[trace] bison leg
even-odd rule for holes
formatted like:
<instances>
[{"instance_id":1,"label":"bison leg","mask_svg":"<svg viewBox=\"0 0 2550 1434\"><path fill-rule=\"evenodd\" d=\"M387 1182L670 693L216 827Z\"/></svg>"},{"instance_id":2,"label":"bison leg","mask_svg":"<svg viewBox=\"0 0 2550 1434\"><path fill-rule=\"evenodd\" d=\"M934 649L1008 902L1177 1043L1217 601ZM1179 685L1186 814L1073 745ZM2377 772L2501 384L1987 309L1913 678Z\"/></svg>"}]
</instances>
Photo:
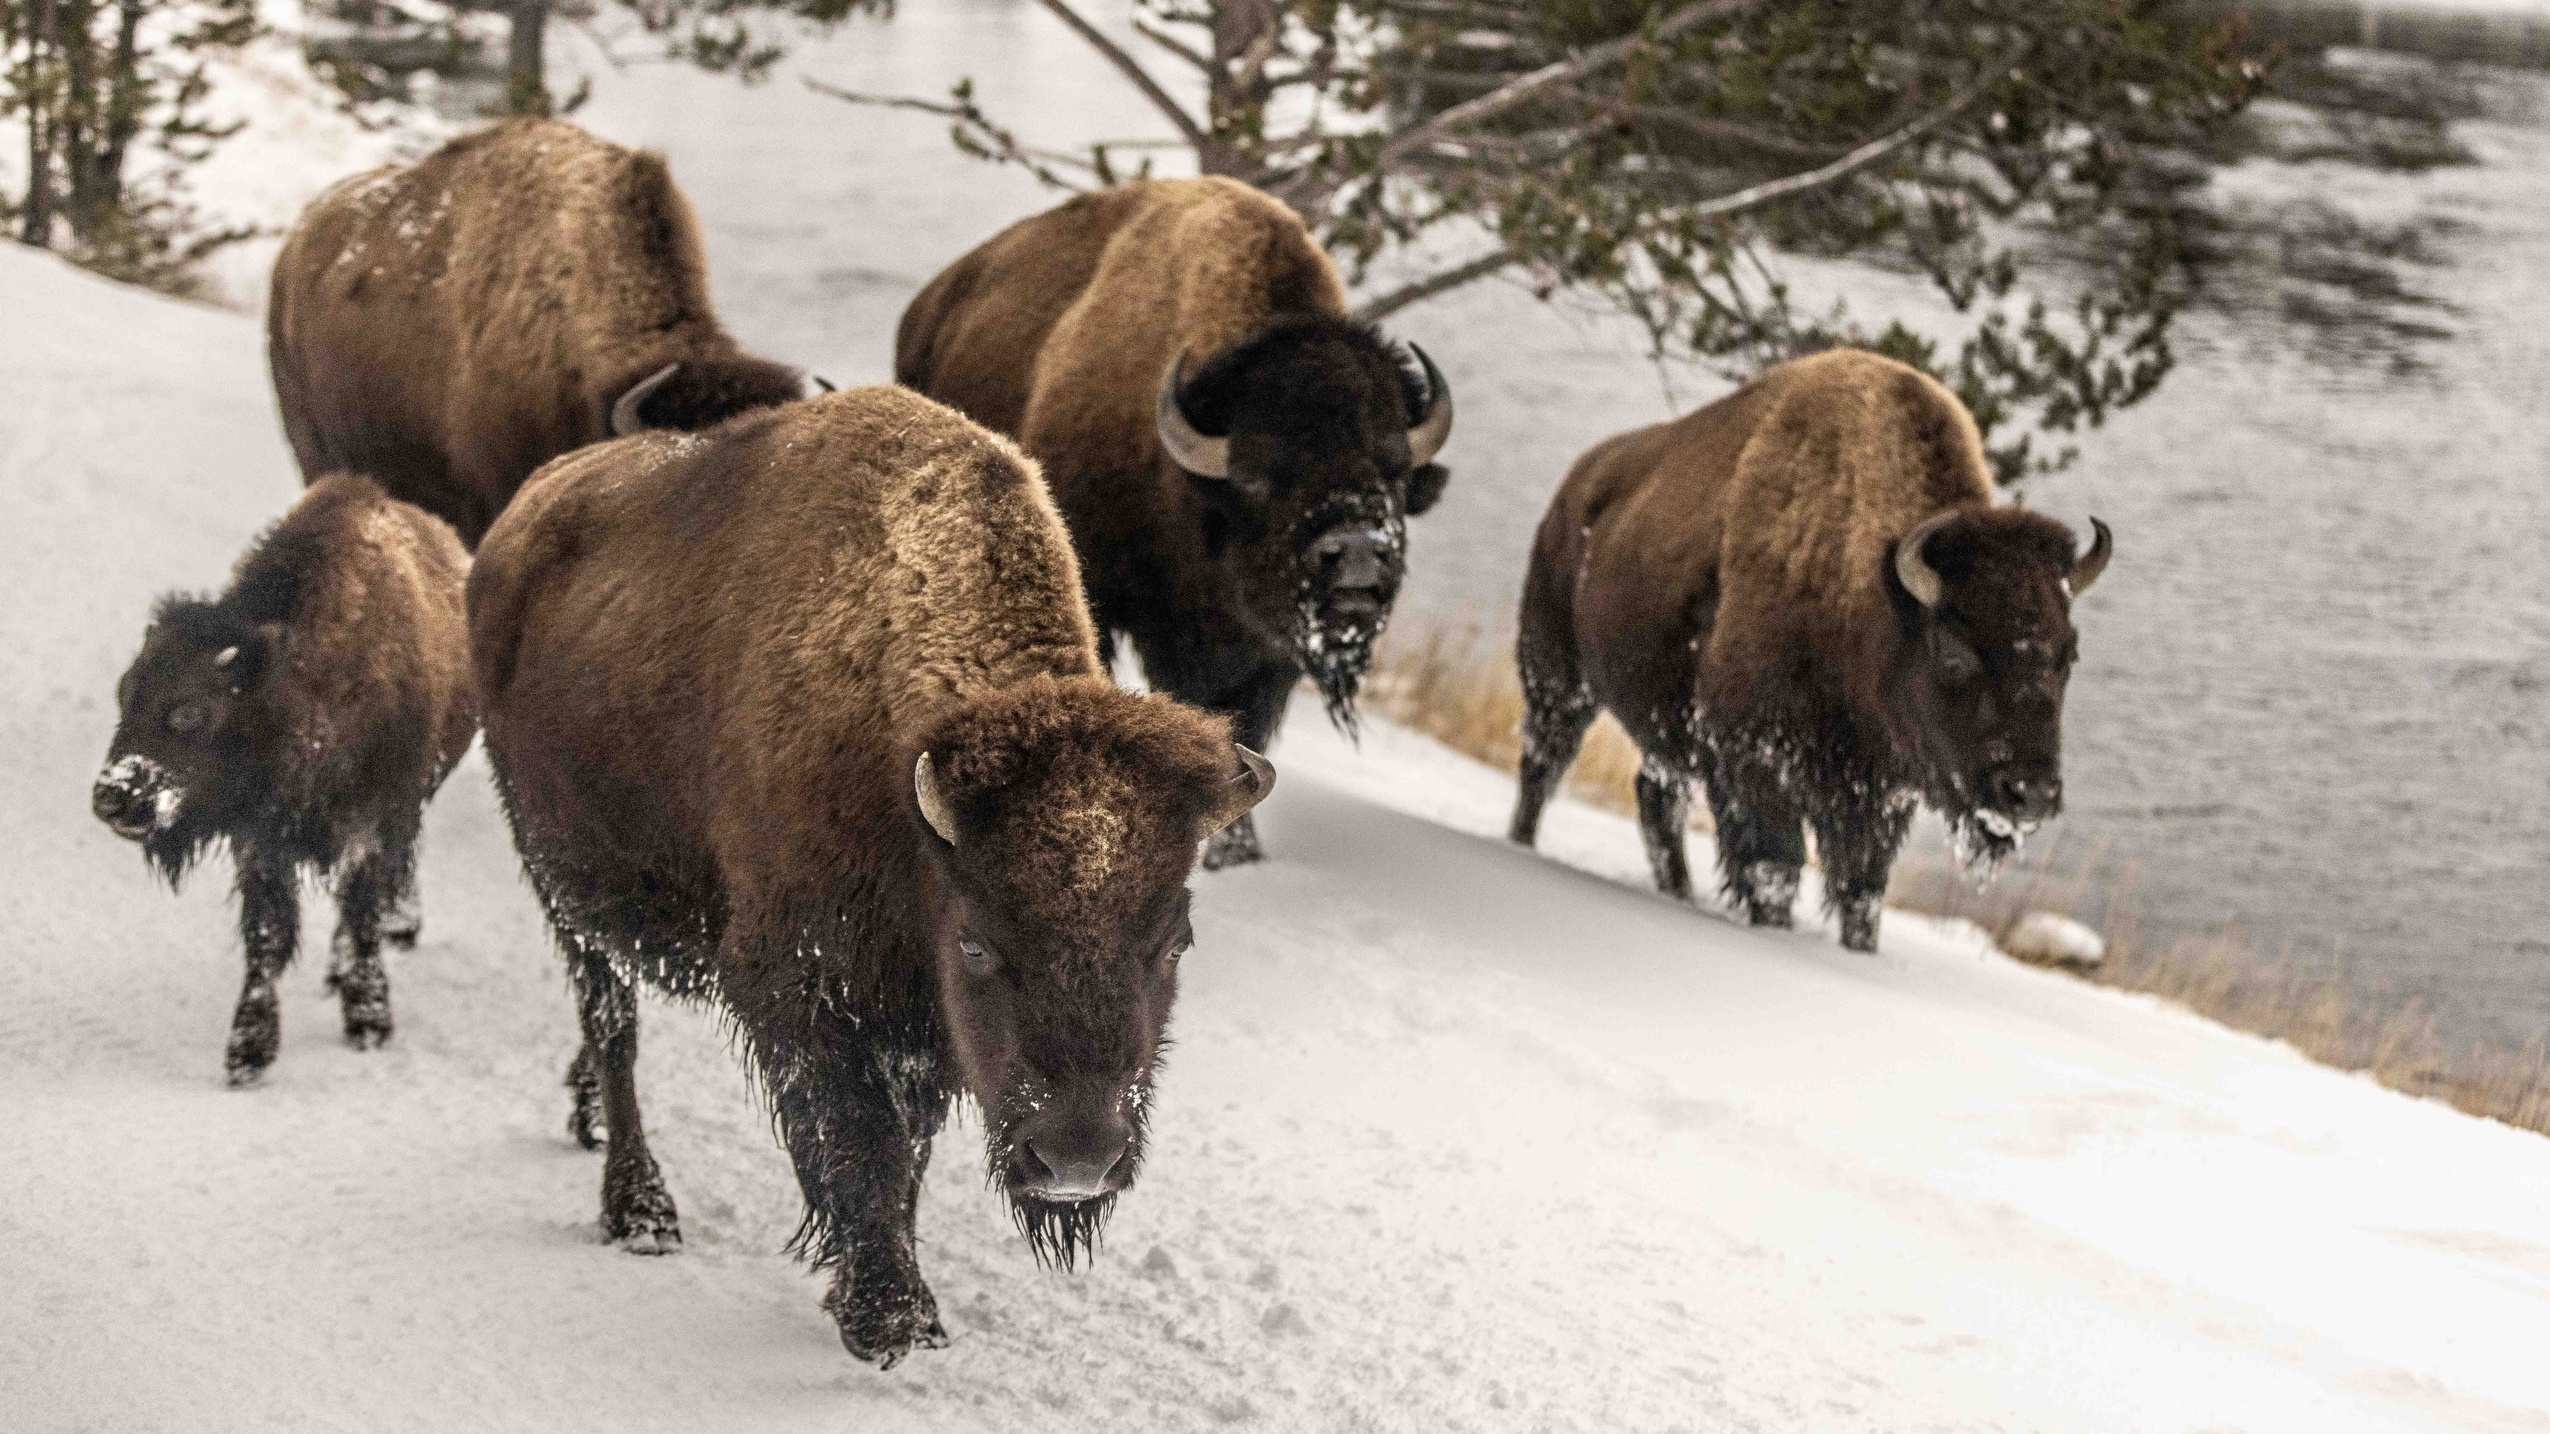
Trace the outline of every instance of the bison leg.
<instances>
[{"instance_id":1,"label":"bison leg","mask_svg":"<svg viewBox=\"0 0 2550 1434\"><path fill-rule=\"evenodd\" d=\"M888 1368L912 1350L942 1348L949 1341L914 1250L917 1201L931 1146L947 1104L933 1062L878 1050L871 1035L825 1012L839 1006L809 1000L752 1026L752 1046L804 1196L807 1211L794 1248L833 1278L823 1302L849 1354Z\"/></svg>"},{"instance_id":2,"label":"bison leg","mask_svg":"<svg viewBox=\"0 0 2550 1434\"><path fill-rule=\"evenodd\" d=\"M228 1083L234 1087L254 1084L271 1064L280 1046L280 1024L277 981L296 955L300 914L295 870L290 862L271 858L251 848L239 850L237 882L246 973L226 1049L225 1064Z\"/></svg>"},{"instance_id":3,"label":"bison leg","mask_svg":"<svg viewBox=\"0 0 2550 1434\"><path fill-rule=\"evenodd\" d=\"M1839 923L1841 944L1852 951L1873 952L1891 865L1909 829L1913 805L1904 799L1871 803L1847 802L1815 814L1815 831L1825 873L1825 907Z\"/></svg>"},{"instance_id":4,"label":"bison leg","mask_svg":"<svg viewBox=\"0 0 2550 1434\"><path fill-rule=\"evenodd\" d=\"M1670 772L1651 760L1642 764L1635 785L1639 822L1652 874L1659 891L1677 900L1689 900L1692 896L1684 841L1689 819L1688 779Z\"/></svg>"},{"instance_id":5,"label":"bison leg","mask_svg":"<svg viewBox=\"0 0 2550 1434\"><path fill-rule=\"evenodd\" d=\"M422 917L417 881L416 838L412 836L384 854L392 879L387 886L378 917L380 940L405 951L414 949L421 937Z\"/></svg>"},{"instance_id":6,"label":"bison leg","mask_svg":"<svg viewBox=\"0 0 2550 1434\"><path fill-rule=\"evenodd\" d=\"M1713 752L1703 771L1716 829L1723 895L1752 925L1784 927L1792 924L1792 910L1805 855L1803 819L1776 770L1768 764L1720 752Z\"/></svg>"},{"instance_id":7,"label":"bison leg","mask_svg":"<svg viewBox=\"0 0 2550 1434\"><path fill-rule=\"evenodd\" d=\"M1522 745L1516 803L1509 826L1509 840L1528 847L1536 844L1538 827L1544 807L1578 753L1582 740L1596 713L1596 705L1584 685L1571 677L1552 677L1537 673L1529 650L1520 653L1525 704L1521 730ZM1680 865L1678 838L1675 861Z\"/></svg>"},{"instance_id":8,"label":"bison leg","mask_svg":"<svg viewBox=\"0 0 2550 1434\"><path fill-rule=\"evenodd\" d=\"M569 1133L582 1149L591 1150L601 1147L605 1128L601 1113L602 1088L592 1044L581 1043L563 1083L572 1093L573 1102L568 1124Z\"/></svg>"},{"instance_id":9,"label":"bison leg","mask_svg":"<svg viewBox=\"0 0 2550 1434\"><path fill-rule=\"evenodd\" d=\"M682 1245L676 1209L644 1138L634 1077L638 1048L638 1017L635 991L608 959L579 943L571 964L584 1040L599 1089L609 1138L602 1187L601 1223L606 1238L642 1254L671 1253Z\"/></svg>"},{"instance_id":10,"label":"bison leg","mask_svg":"<svg viewBox=\"0 0 2550 1434\"><path fill-rule=\"evenodd\" d=\"M332 962L326 983L338 994L346 1041L358 1050L384 1045L393 1033L388 977L380 956L385 913L394 903L402 860L383 851L351 863L339 876L336 893L340 917L332 942Z\"/></svg>"},{"instance_id":11,"label":"bison leg","mask_svg":"<svg viewBox=\"0 0 2550 1434\"><path fill-rule=\"evenodd\" d=\"M1260 753L1269 751L1282 721L1291 692L1300 679L1300 670L1288 664L1265 669L1235 691L1229 699L1200 704L1234 714L1234 740ZM1207 840L1200 863L1208 871L1262 860L1263 850L1254 826L1253 813L1245 813Z\"/></svg>"}]
</instances>

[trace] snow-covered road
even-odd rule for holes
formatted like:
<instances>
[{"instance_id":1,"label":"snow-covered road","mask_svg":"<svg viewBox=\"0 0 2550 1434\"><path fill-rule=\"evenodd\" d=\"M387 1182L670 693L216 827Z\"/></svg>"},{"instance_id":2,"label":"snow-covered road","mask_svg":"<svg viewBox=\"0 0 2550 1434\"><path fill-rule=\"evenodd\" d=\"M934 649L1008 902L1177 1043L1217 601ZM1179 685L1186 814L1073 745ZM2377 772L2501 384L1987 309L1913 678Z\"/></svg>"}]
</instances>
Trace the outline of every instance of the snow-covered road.
<instances>
[{"instance_id":1,"label":"snow-covered road","mask_svg":"<svg viewBox=\"0 0 2550 1434\"><path fill-rule=\"evenodd\" d=\"M1499 842L1507 781L1409 735L1382 730L1353 752L1305 709L1287 735L1263 868L1199 878L1198 928L1149 1160L1092 1273L1041 1273L981 1183L978 1130L964 1122L942 1141L921 1216L922 1258L957 1343L880 1375L840 1352L809 1277L778 1253L797 1217L795 1184L713 1019L650 1005L640 1079L689 1245L673 1259L631 1258L593 1235L599 1162L564 1138L572 1013L476 756L455 775L428 821L422 946L391 958L399 1037L378 1054L345 1050L313 962L286 979L284 1053L263 1089L225 1090L220 1047L240 973L220 861L175 899L87 811L87 786L112 724L112 687L155 591L217 585L237 548L295 495L253 321L126 291L0 245L0 552L0 1280L0 1427L15 1431L1225 1428L1476 1430L2550 1430L2550 1142L2404 1098L2173 1011L2014 965L1958 933L1894 915L1878 958L1842 953L1825 933L1759 934L1650 896L1628 824L1571 806L1554 814L1544 857Z\"/></svg>"}]
</instances>

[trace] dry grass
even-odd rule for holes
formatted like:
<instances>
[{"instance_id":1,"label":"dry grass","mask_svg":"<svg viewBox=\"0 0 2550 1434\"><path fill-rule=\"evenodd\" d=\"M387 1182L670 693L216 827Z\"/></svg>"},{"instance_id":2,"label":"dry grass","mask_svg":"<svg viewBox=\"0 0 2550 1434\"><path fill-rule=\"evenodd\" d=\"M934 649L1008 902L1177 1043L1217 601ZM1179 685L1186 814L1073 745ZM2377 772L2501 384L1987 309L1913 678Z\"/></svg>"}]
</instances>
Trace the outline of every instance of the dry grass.
<instances>
[{"instance_id":1,"label":"dry grass","mask_svg":"<svg viewBox=\"0 0 2550 1434\"><path fill-rule=\"evenodd\" d=\"M2093 842L2067 867L2060 835L2041 858L1979 892L1944 858L1899 862L1888 903L1903 909L1973 921L1999 942L2028 911L2064 913L2102 932L2107 959L2081 978L2103 985L2157 996L2232 1027L2288 1042L2311 1059L2343 1070L2364 1072L2394 1090L2442 1099L2462 1111L2550 1135L2550 1050L2540 1038L2520 1053L2484 1043L2448 1047L2419 997L2402 1001L2355 988L2344 975L2298 965L2289 950L2270 960L2236 929L2145 941L2135 866L2129 861L2100 881L2108 853L2105 841ZM1508 643L1491 641L1475 623L1396 632L1378 654L1363 699L1370 711L1510 773L1518 765L1521 694ZM1607 714L1591 730L1565 785L1569 793L1610 810L1633 812L1638 752ZM1694 802L1695 825L1707 829L1706 803Z\"/></svg>"},{"instance_id":2,"label":"dry grass","mask_svg":"<svg viewBox=\"0 0 2550 1434\"><path fill-rule=\"evenodd\" d=\"M1449 747L1511 773L1519 764L1522 697L1510 642L1491 641L1476 624L1427 627L1411 635L1392 634L1378 652L1364 690L1363 706L1397 724L1425 733ZM1568 793L1607 810L1635 812L1634 780L1640 765L1638 750L1616 722L1606 713L1593 724L1563 786ZM1694 825L1707 830L1705 804L1695 803Z\"/></svg>"}]
</instances>

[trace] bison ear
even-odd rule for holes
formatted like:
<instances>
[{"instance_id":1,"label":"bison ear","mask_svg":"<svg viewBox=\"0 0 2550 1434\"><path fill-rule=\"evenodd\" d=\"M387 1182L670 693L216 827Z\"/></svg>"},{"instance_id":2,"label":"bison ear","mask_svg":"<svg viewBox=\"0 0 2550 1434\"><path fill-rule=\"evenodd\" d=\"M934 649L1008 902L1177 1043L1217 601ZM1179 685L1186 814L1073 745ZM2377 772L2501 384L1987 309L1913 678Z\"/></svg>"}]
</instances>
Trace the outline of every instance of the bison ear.
<instances>
[{"instance_id":1,"label":"bison ear","mask_svg":"<svg viewBox=\"0 0 2550 1434\"><path fill-rule=\"evenodd\" d=\"M1233 743L1238 766L1228 780L1208 829L1208 833L1218 831L1249 812L1272 792L1276 779L1275 769L1267 758L1242 744Z\"/></svg>"},{"instance_id":2,"label":"bison ear","mask_svg":"<svg viewBox=\"0 0 2550 1434\"><path fill-rule=\"evenodd\" d=\"M248 691L283 670L288 640L287 632L282 624L270 622L258 625L247 639L224 649L214 659L215 665L229 681L233 691Z\"/></svg>"},{"instance_id":3,"label":"bison ear","mask_svg":"<svg viewBox=\"0 0 2550 1434\"><path fill-rule=\"evenodd\" d=\"M1410 516L1418 516L1429 510L1441 499L1448 484L1449 471L1441 464L1427 463L1416 468L1409 477L1405 512Z\"/></svg>"}]
</instances>

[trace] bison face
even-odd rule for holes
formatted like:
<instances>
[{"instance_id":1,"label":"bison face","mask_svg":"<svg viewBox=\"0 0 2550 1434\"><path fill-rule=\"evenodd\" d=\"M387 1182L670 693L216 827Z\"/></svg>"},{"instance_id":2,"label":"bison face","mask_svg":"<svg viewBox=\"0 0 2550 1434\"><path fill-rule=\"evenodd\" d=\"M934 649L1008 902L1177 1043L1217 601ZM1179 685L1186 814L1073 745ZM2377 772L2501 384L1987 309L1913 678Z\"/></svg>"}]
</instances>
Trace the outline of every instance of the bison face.
<instances>
[{"instance_id":1,"label":"bison face","mask_svg":"<svg viewBox=\"0 0 2550 1434\"><path fill-rule=\"evenodd\" d=\"M1046 681L1025 684L941 724L913 765L913 808L941 880L933 944L940 1008L957 1072L984 1114L989 1172L1040 1259L1069 1266L1092 1247L1115 1197L1134 1182L1142 1161L1151 1097L1177 987L1178 963L1192 942L1186 885L1201 840L1260 800L1274 780L1265 760L1230 745L1226 723L1164 700L1119 693L1101 679Z\"/></svg>"},{"instance_id":2,"label":"bison face","mask_svg":"<svg viewBox=\"0 0 2550 1434\"><path fill-rule=\"evenodd\" d=\"M239 624L204 603L164 602L142 648L118 684L119 723L92 795L93 812L120 836L141 843L146 856L173 887L200 851L258 799L261 784L252 776L261 734L273 725L262 696L281 662L284 639L280 626Z\"/></svg>"},{"instance_id":3,"label":"bison face","mask_svg":"<svg viewBox=\"0 0 2550 1434\"><path fill-rule=\"evenodd\" d=\"M1263 644L1288 652L1316 684L1334 721L1351 726L1353 700L1405 574L1406 520L1439 500L1449 475L1432 461L1450 432L1452 409L1447 382L1420 350L1415 372L1371 328L1321 316L1279 322L1213 359L1187 380L1181 354L1165 374L1156 412L1162 448L1195 482L1203 507L1204 547L1246 624Z\"/></svg>"},{"instance_id":4,"label":"bison face","mask_svg":"<svg viewBox=\"0 0 2550 1434\"><path fill-rule=\"evenodd\" d=\"M2011 509L1954 509L1931 518L1900 539L1891 568L1908 636L1897 708L1913 714L1912 741L1927 775L1925 795L1944 817L1967 864L1988 868L2012 855L2029 832L2061 811L2061 709L2079 644L2070 617L2071 600L2099 576L2112 550L2109 531L2094 519L2094 545L2076 559L2070 531L2042 516Z\"/></svg>"}]
</instances>

